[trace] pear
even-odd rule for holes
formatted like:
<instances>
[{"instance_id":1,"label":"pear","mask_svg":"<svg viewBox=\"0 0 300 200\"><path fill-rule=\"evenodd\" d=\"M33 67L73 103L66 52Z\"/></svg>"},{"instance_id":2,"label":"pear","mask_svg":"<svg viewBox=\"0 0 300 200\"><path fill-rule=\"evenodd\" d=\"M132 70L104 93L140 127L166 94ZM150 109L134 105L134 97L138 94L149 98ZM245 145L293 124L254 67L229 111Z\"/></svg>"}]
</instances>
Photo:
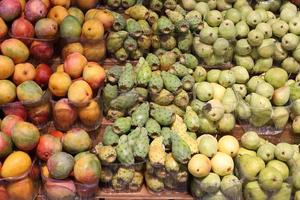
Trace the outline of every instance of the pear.
<instances>
[{"instance_id":1,"label":"pear","mask_svg":"<svg viewBox=\"0 0 300 200\"><path fill-rule=\"evenodd\" d=\"M211 163L208 157L202 154L195 154L191 159L188 164L188 169L191 174L195 177L197 177L199 178L208 176L211 169Z\"/></svg>"},{"instance_id":2,"label":"pear","mask_svg":"<svg viewBox=\"0 0 300 200\"><path fill-rule=\"evenodd\" d=\"M220 120L223 116L225 111L225 109L223 105L220 101L216 99L211 99L213 100L208 101L206 105L202 108L203 113L208 119L212 121L216 121Z\"/></svg>"},{"instance_id":3,"label":"pear","mask_svg":"<svg viewBox=\"0 0 300 200\"><path fill-rule=\"evenodd\" d=\"M222 179L220 187L223 194L230 199L236 199L241 198L242 194L242 184L241 182L236 176L232 175L226 175L228 176L224 176Z\"/></svg>"},{"instance_id":4,"label":"pear","mask_svg":"<svg viewBox=\"0 0 300 200\"><path fill-rule=\"evenodd\" d=\"M224 133L228 133L230 132L234 129L236 122L234 115L230 113L225 113L221 119L217 122L218 130L220 132Z\"/></svg>"},{"instance_id":5,"label":"pear","mask_svg":"<svg viewBox=\"0 0 300 200\"><path fill-rule=\"evenodd\" d=\"M280 19L288 23L289 21L295 17L296 17L297 11L295 10L293 10L289 8L285 8L281 10L280 15Z\"/></svg>"},{"instance_id":6,"label":"pear","mask_svg":"<svg viewBox=\"0 0 300 200\"><path fill-rule=\"evenodd\" d=\"M274 54L275 50L275 42L276 40L272 38L268 38L270 39L264 39L261 45L259 47L258 45L257 51L259 55L260 56L264 58L269 58Z\"/></svg>"},{"instance_id":7,"label":"pear","mask_svg":"<svg viewBox=\"0 0 300 200\"><path fill-rule=\"evenodd\" d=\"M293 56L299 63L300 61L300 43L299 43L295 50L293 52Z\"/></svg>"},{"instance_id":8,"label":"pear","mask_svg":"<svg viewBox=\"0 0 300 200\"><path fill-rule=\"evenodd\" d=\"M220 24L219 29L219 36L228 40L230 40L236 37L236 29L234 24L231 20L227 19L225 20Z\"/></svg>"},{"instance_id":9,"label":"pear","mask_svg":"<svg viewBox=\"0 0 300 200\"><path fill-rule=\"evenodd\" d=\"M270 56L270 58L261 58L257 59L255 64L253 68L253 72L257 73L261 73L265 72L270 69L273 65L273 60Z\"/></svg>"},{"instance_id":10,"label":"pear","mask_svg":"<svg viewBox=\"0 0 300 200\"><path fill-rule=\"evenodd\" d=\"M245 5L239 8L240 13L241 11L242 20L243 20L247 21L247 17L249 14L250 13L254 10L253 9L248 3L247 5Z\"/></svg>"},{"instance_id":11,"label":"pear","mask_svg":"<svg viewBox=\"0 0 300 200\"><path fill-rule=\"evenodd\" d=\"M239 149L239 144L238 140L235 137L228 135L221 137L218 142L218 149L219 151L227 154L231 156L231 157L235 157L238 153Z\"/></svg>"},{"instance_id":12,"label":"pear","mask_svg":"<svg viewBox=\"0 0 300 200\"><path fill-rule=\"evenodd\" d=\"M256 11L251 11L248 15L246 21L247 19L247 24L252 27L256 27L256 25L262 22L261 15Z\"/></svg>"},{"instance_id":13,"label":"pear","mask_svg":"<svg viewBox=\"0 0 300 200\"><path fill-rule=\"evenodd\" d=\"M293 147L290 144L282 142L283 143L278 143L276 146L275 152L275 156L277 159L285 162L289 160L293 157L294 151Z\"/></svg>"},{"instance_id":14,"label":"pear","mask_svg":"<svg viewBox=\"0 0 300 200\"><path fill-rule=\"evenodd\" d=\"M216 9L217 5L217 1L215 0L208 0L207 3L209 7L210 10L212 10Z\"/></svg>"},{"instance_id":15,"label":"pear","mask_svg":"<svg viewBox=\"0 0 300 200\"><path fill-rule=\"evenodd\" d=\"M260 185L262 188L263 189L267 191L275 191L279 190L282 186L283 182L283 178L280 172L276 168L272 167L266 167L260 171L258 178L258 181Z\"/></svg>"},{"instance_id":16,"label":"pear","mask_svg":"<svg viewBox=\"0 0 300 200\"><path fill-rule=\"evenodd\" d=\"M276 19L276 15L272 12L271 11L267 11L268 20L275 19Z\"/></svg>"},{"instance_id":17,"label":"pear","mask_svg":"<svg viewBox=\"0 0 300 200\"><path fill-rule=\"evenodd\" d=\"M208 101L212 99L214 94L214 92L213 88L210 83L206 82L199 82L201 83L196 83L194 86L194 91L197 97L200 101Z\"/></svg>"},{"instance_id":18,"label":"pear","mask_svg":"<svg viewBox=\"0 0 300 200\"><path fill-rule=\"evenodd\" d=\"M249 105L243 100L239 101L236 108L236 112L238 119L242 120L246 120L250 118L251 116L251 110Z\"/></svg>"},{"instance_id":19,"label":"pear","mask_svg":"<svg viewBox=\"0 0 300 200\"><path fill-rule=\"evenodd\" d=\"M268 21L268 15L265 9L261 8L256 8L255 11L256 12L260 15L261 19L261 22L265 22Z\"/></svg>"},{"instance_id":20,"label":"pear","mask_svg":"<svg viewBox=\"0 0 300 200\"><path fill-rule=\"evenodd\" d=\"M220 72L221 74L221 70L217 69L213 69L207 72L207 81L211 83L217 83L219 78Z\"/></svg>"},{"instance_id":21,"label":"pear","mask_svg":"<svg viewBox=\"0 0 300 200\"><path fill-rule=\"evenodd\" d=\"M213 88L214 94L213 99L217 99L221 101L223 99L226 89L227 88L225 88L219 84L215 83L211 83L211 85Z\"/></svg>"},{"instance_id":22,"label":"pear","mask_svg":"<svg viewBox=\"0 0 300 200\"><path fill-rule=\"evenodd\" d=\"M276 0L272 1L272 2L270 6L270 11L274 12L278 11L281 6L282 2L279 0Z\"/></svg>"},{"instance_id":23,"label":"pear","mask_svg":"<svg viewBox=\"0 0 300 200\"><path fill-rule=\"evenodd\" d=\"M265 82L261 82L263 83L258 84L256 88L256 92L255 90L256 93L261 95L269 99L271 99L273 95L274 91L274 89L271 84Z\"/></svg>"},{"instance_id":24,"label":"pear","mask_svg":"<svg viewBox=\"0 0 300 200\"><path fill-rule=\"evenodd\" d=\"M292 174L292 182L294 187L298 190L300 190L300 174L299 170L295 170Z\"/></svg>"},{"instance_id":25,"label":"pear","mask_svg":"<svg viewBox=\"0 0 300 200\"><path fill-rule=\"evenodd\" d=\"M262 44L264 37L263 31L262 33L260 30L252 29L254 30L251 30L248 34L248 41L251 46L258 46Z\"/></svg>"},{"instance_id":26,"label":"pear","mask_svg":"<svg viewBox=\"0 0 300 200\"><path fill-rule=\"evenodd\" d=\"M261 127L263 126L270 121L271 118L272 108L271 102L265 97L261 95L254 93L251 94L250 102L250 106L252 115L250 119L250 123L254 126L257 127Z\"/></svg>"},{"instance_id":27,"label":"pear","mask_svg":"<svg viewBox=\"0 0 300 200\"><path fill-rule=\"evenodd\" d=\"M245 133L244 133L241 138L241 142L242 146L250 150L257 150L260 144L260 139L257 133L253 131L249 131Z\"/></svg>"},{"instance_id":28,"label":"pear","mask_svg":"<svg viewBox=\"0 0 300 200\"><path fill-rule=\"evenodd\" d=\"M236 80L233 72L229 70L224 70L222 71L221 71L218 82L224 87L227 88L225 87L229 87L233 85L234 83L235 85Z\"/></svg>"},{"instance_id":29,"label":"pear","mask_svg":"<svg viewBox=\"0 0 300 200\"><path fill-rule=\"evenodd\" d=\"M272 118L275 128L280 129L284 129L284 128L286 125L289 119L289 112L287 108L285 107L276 107L273 109Z\"/></svg>"},{"instance_id":30,"label":"pear","mask_svg":"<svg viewBox=\"0 0 300 200\"><path fill-rule=\"evenodd\" d=\"M201 82L205 80L206 78L206 73L207 75L205 68L201 67L202 66L197 66L193 73L193 77L196 82Z\"/></svg>"},{"instance_id":31,"label":"pear","mask_svg":"<svg viewBox=\"0 0 300 200\"><path fill-rule=\"evenodd\" d=\"M182 5L185 10L193 10L194 9L196 5L196 1L194 0L184 0L186 1L182 1Z\"/></svg>"},{"instance_id":32,"label":"pear","mask_svg":"<svg viewBox=\"0 0 300 200\"><path fill-rule=\"evenodd\" d=\"M234 163L232 157L225 153L221 152L217 152L213 157L211 160L212 167L212 171L220 176L223 176L232 174L234 169Z\"/></svg>"},{"instance_id":33,"label":"pear","mask_svg":"<svg viewBox=\"0 0 300 200\"><path fill-rule=\"evenodd\" d=\"M281 61L285 59L288 55L287 51L283 49L281 43L279 42L275 42L275 46L273 55L273 59L277 61Z\"/></svg>"},{"instance_id":34,"label":"pear","mask_svg":"<svg viewBox=\"0 0 300 200\"><path fill-rule=\"evenodd\" d=\"M288 183L283 183L282 186L279 191L278 191L269 198L272 200L278 200L287 199L291 199L292 192L292 188L290 184Z\"/></svg>"},{"instance_id":35,"label":"pear","mask_svg":"<svg viewBox=\"0 0 300 200\"><path fill-rule=\"evenodd\" d=\"M284 86L286 81L288 80L288 75L286 71L280 68L275 67L268 70L265 75L265 81L269 83L276 89Z\"/></svg>"},{"instance_id":36,"label":"pear","mask_svg":"<svg viewBox=\"0 0 300 200\"><path fill-rule=\"evenodd\" d=\"M227 19L231 20L234 24L238 23L241 19L241 15L239 11L237 9L233 8L232 8L228 10L227 10L224 18Z\"/></svg>"},{"instance_id":37,"label":"pear","mask_svg":"<svg viewBox=\"0 0 300 200\"><path fill-rule=\"evenodd\" d=\"M238 101L236 96L232 88L227 88L225 92L222 100L221 101L224 107L226 113L230 113L234 111L237 105Z\"/></svg>"},{"instance_id":38,"label":"pear","mask_svg":"<svg viewBox=\"0 0 300 200\"><path fill-rule=\"evenodd\" d=\"M202 16L206 16L206 15L210 9L209 8L207 2L198 2L195 7L194 10L198 11Z\"/></svg>"},{"instance_id":39,"label":"pear","mask_svg":"<svg viewBox=\"0 0 300 200\"><path fill-rule=\"evenodd\" d=\"M299 42L299 37L296 35L292 33L288 33L286 34L282 37L281 44L283 48L284 49L288 51L292 51L292 50L296 49L297 46Z\"/></svg>"},{"instance_id":40,"label":"pear","mask_svg":"<svg viewBox=\"0 0 300 200\"><path fill-rule=\"evenodd\" d=\"M256 29L260 31L264 34L264 38L267 39L272 37L272 28L270 24L266 23L259 23L256 27Z\"/></svg>"},{"instance_id":41,"label":"pear","mask_svg":"<svg viewBox=\"0 0 300 200\"><path fill-rule=\"evenodd\" d=\"M295 116L299 116L300 114L300 99L296 99L298 100L293 101L291 107L292 114Z\"/></svg>"},{"instance_id":42,"label":"pear","mask_svg":"<svg viewBox=\"0 0 300 200\"><path fill-rule=\"evenodd\" d=\"M296 80L299 81L300 80L300 76L298 79L296 75L296 79L297 80L289 79L285 84L285 86L290 86L296 83Z\"/></svg>"},{"instance_id":43,"label":"pear","mask_svg":"<svg viewBox=\"0 0 300 200\"><path fill-rule=\"evenodd\" d=\"M237 41L236 44L235 49L235 53L239 55L240 56L245 56L250 54L252 50L251 46L250 45L247 40L248 39L241 39Z\"/></svg>"},{"instance_id":44,"label":"pear","mask_svg":"<svg viewBox=\"0 0 300 200\"><path fill-rule=\"evenodd\" d=\"M241 56L235 55L234 58L236 65L242 66L246 68L249 71L251 71L254 66L254 61L252 57L250 56Z\"/></svg>"},{"instance_id":45,"label":"pear","mask_svg":"<svg viewBox=\"0 0 300 200\"><path fill-rule=\"evenodd\" d=\"M264 160L266 162L274 159L275 155L275 147L274 145L270 143L267 143L262 145L258 148L257 152L257 156Z\"/></svg>"},{"instance_id":46,"label":"pear","mask_svg":"<svg viewBox=\"0 0 300 200\"><path fill-rule=\"evenodd\" d=\"M294 200L300 200L300 191L297 191L294 196L295 196Z\"/></svg>"},{"instance_id":47,"label":"pear","mask_svg":"<svg viewBox=\"0 0 300 200\"><path fill-rule=\"evenodd\" d=\"M280 8L280 13L283 9L288 8L289 9L293 12L297 12L297 6L292 3L287 1L288 2L284 2Z\"/></svg>"},{"instance_id":48,"label":"pear","mask_svg":"<svg viewBox=\"0 0 300 200\"><path fill-rule=\"evenodd\" d=\"M217 153L218 147L218 143L216 138L211 135L207 134L203 134L205 135L200 136L197 140L199 152L204 155L208 157L212 157Z\"/></svg>"},{"instance_id":49,"label":"pear","mask_svg":"<svg viewBox=\"0 0 300 200\"><path fill-rule=\"evenodd\" d=\"M292 57L287 57L286 60L285 58L281 64L281 67L286 71L289 73L298 73L300 68L300 64Z\"/></svg>"},{"instance_id":50,"label":"pear","mask_svg":"<svg viewBox=\"0 0 300 200\"><path fill-rule=\"evenodd\" d=\"M278 170L282 176L283 180L286 180L289 176L289 169L287 165L283 162L278 160L272 160L268 162L266 166L267 167L272 167Z\"/></svg>"},{"instance_id":51,"label":"pear","mask_svg":"<svg viewBox=\"0 0 300 200\"><path fill-rule=\"evenodd\" d=\"M239 157L239 170L243 178L244 178L251 181L256 179L261 170L265 168L265 164L263 160L259 157L245 154Z\"/></svg>"},{"instance_id":52,"label":"pear","mask_svg":"<svg viewBox=\"0 0 300 200\"><path fill-rule=\"evenodd\" d=\"M229 47L229 43L228 40L227 40L223 38L218 38L218 40L217 38L213 44L213 51L215 55L221 56L225 55L225 54Z\"/></svg>"},{"instance_id":53,"label":"pear","mask_svg":"<svg viewBox=\"0 0 300 200\"><path fill-rule=\"evenodd\" d=\"M202 42L209 45L213 44L218 37L218 30L217 28L213 28L209 26L206 27L205 27L200 31L200 35L199 35L201 42Z\"/></svg>"},{"instance_id":54,"label":"pear","mask_svg":"<svg viewBox=\"0 0 300 200\"><path fill-rule=\"evenodd\" d=\"M240 11L239 9L244 6L249 5L247 1L248 0L236 0L233 5L233 7L239 10Z\"/></svg>"},{"instance_id":55,"label":"pear","mask_svg":"<svg viewBox=\"0 0 300 200\"><path fill-rule=\"evenodd\" d=\"M209 57L203 59L205 64L209 66L218 66L224 64L225 60L225 57L226 52L224 52L224 50L223 48L221 52L225 53L223 56L218 55L214 54L213 54Z\"/></svg>"},{"instance_id":56,"label":"pear","mask_svg":"<svg viewBox=\"0 0 300 200\"><path fill-rule=\"evenodd\" d=\"M220 187L221 181L220 177L218 177L220 176L214 173L209 173L206 177L201 180L200 188L205 192L210 193L214 193L218 191Z\"/></svg>"},{"instance_id":57,"label":"pear","mask_svg":"<svg viewBox=\"0 0 300 200\"><path fill-rule=\"evenodd\" d=\"M205 17L205 21L209 24L208 25L212 27L216 27L220 25L223 20L223 17L220 11L216 10L210 10Z\"/></svg>"},{"instance_id":58,"label":"pear","mask_svg":"<svg viewBox=\"0 0 300 200\"><path fill-rule=\"evenodd\" d=\"M286 34L287 34L288 30L289 30L289 26L285 21L281 20L277 19L279 20L277 20L271 25L272 27L272 31L274 36L281 38L282 37Z\"/></svg>"},{"instance_id":59,"label":"pear","mask_svg":"<svg viewBox=\"0 0 300 200\"><path fill-rule=\"evenodd\" d=\"M289 22L289 31L294 34L296 35L300 35L300 17L296 17L292 18Z\"/></svg>"},{"instance_id":60,"label":"pear","mask_svg":"<svg viewBox=\"0 0 300 200\"><path fill-rule=\"evenodd\" d=\"M300 116L296 116L298 117L295 117L292 123L292 127L293 133L299 135L300 133Z\"/></svg>"},{"instance_id":61,"label":"pear","mask_svg":"<svg viewBox=\"0 0 300 200\"><path fill-rule=\"evenodd\" d=\"M254 60L258 60L260 57L257 51L257 47L253 47L251 52L250 55Z\"/></svg>"},{"instance_id":62,"label":"pear","mask_svg":"<svg viewBox=\"0 0 300 200\"><path fill-rule=\"evenodd\" d=\"M232 87L232 88L235 93L240 95L242 99L243 98L247 95L247 89L246 85L242 84L234 84Z\"/></svg>"},{"instance_id":63,"label":"pear","mask_svg":"<svg viewBox=\"0 0 300 200\"><path fill-rule=\"evenodd\" d=\"M300 98L300 82L298 81L296 81L296 82L290 85L289 84L290 90L290 98L293 102L294 101Z\"/></svg>"},{"instance_id":64,"label":"pear","mask_svg":"<svg viewBox=\"0 0 300 200\"><path fill-rule=\"evenodd\" d=\"M261 188L258 182L256 181L252 181L254 182L249 182L245 185L244 190L244 196L245 200L267 200L268 198L264 191Z\"/></svg>"},{"instance_id":65,"label":"pear","mask_svg":"<svg viewBox=\"0 0 300 200\"><path fill-rule=\"evenodd\" d=\"M243 21L238 22L236 25L236 32L237 32L236 36L239 38L243 38L247 37L248 33L249 33L250 29L248 25L245 21L241 20Z\"/></svg>"},{"instance_id":66,"label":"pear","mask_svg":"<svg viewBox=\"0 0 300 200\"><path fill-rule=\"evenodd\" d=\"M232 5L228 2L225 0L216 0L217 5L215 6L217 6L217 10L224 11L229 9L232 8Z\"/></svg>"},{"instance_id":67,"label":"pear","mask_svg":"<svg viewBox=\"0 0 300 200\"><path fill-rule=\"evenodd\" d=\"M211 45L207 45L207 44L201 42L199 37L194 37L193 42L193 48L196 54L197 55L201 58L205 58L210 57L213 53L213 47Z\"/></svg>"},{"instance_id":68,"label":"pear","mask_svg":"<svg viewBox=\"0 0 300 200\"><path fill-rule=\"evenodd\" d=\"M199 133L206 134L213 134L217 132L217 128L215 122L212 121L208 119L203 115L199 115L200 125L199 129Z\"/></svg>"}]
</instances>

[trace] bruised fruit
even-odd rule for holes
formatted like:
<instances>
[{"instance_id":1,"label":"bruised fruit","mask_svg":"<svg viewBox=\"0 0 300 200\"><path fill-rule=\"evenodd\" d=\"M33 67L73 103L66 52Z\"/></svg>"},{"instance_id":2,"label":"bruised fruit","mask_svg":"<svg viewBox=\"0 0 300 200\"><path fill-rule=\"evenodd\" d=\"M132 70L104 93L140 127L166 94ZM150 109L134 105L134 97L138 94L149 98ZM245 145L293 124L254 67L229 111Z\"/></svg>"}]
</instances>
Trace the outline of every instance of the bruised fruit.
<instances>
[{"instance_id":1,"label":"bruised fruit","mask_svg":"<svg viewBox=\"0 0 300 200\"><path fill-rule=\"evenodd\" d=\"M6 115L8 116L4 117L1 123L1 131L7 135L7 136L11 137L12 133L12 129L17 122L20 122L24 120L20 117L15 115Z\"/></svg>"},{"instance_id":2,"label":"bruised fruit","mask_svg":"<svg viewBox=\"0 0 300 200\"><path fill-rule=\"evenodd\" d=\"M7 80L0 80L0 92L1 90L0 97L0 105L1 105L12 102L16 97L16 87L11 81Z\"/></svg>"},{"instance_id":3,"label":"bruised fruit","mask_svg":"<svg viewBox=\"0 0 300 200\"><path fill-rule=\"evenodd\" d=\"M16 151L12 153L5 159L1 169L1 177L5 178L10 177L15 177L23 175L26 172L30 169L32 163L31 159L27 153L20 151Z\"/></svg>"},{"instance_id":4,"label":"bruised fruit","mask_svg":"<svg viewBox=\"0 0 300 200\"><path fill-rule=\"evenodd\" d=\"M74 82L70 85L68 92L68 97L69 99L74 105L79 106L84 106L88 104L88 103L92 98L93 94L92 89L86 81L83 80L79 80Z\"/></svg>"},{"instance_id":5,"label":"bruised fruit","mask_svg":"<svg viewBox=\"0 0 300 200\"><path fill-rule=\"evenodd\" d=\"M24 62L28 59L29 55L29 51L26 45L21 41L17 39L12 38L6 40L1 43L1 50L2 54L11 58L14 62L16 64Z\"/></svg>"},{"instance_id":6,"label":"bruised fruit","mask_svg":"<svg viewBox=\"0 0 300 200\"><path fill-rule=\"evenodd\" d=\"M53 136L49 134L46 134L41 136L39 142L37 146L37 155L39 158L40 159L46 161L50 158L49 157L58 152L62 151L62 144L60 141L60 139Z\"/></svg>"},{"instance_id":7,"label":"bruised fruit","mask_svg":"<svg viewBox=\"0 0 300 200\"><path fill-rule=\"evenodd\" d=\"M82 129L76 128L74 129L72 129L65 134L63 138L63 147L65 150L66 151L72 154L76 154L87 150L91 148L92 144L92 141L88 133Z\"/></svg>"},{"instance_id":8,"label":"bruised fruit","mask_svg":"<svg viewBox=\"0 0 300 200\"><path fill-rule=\"evenodd\" d=\"M37 145L39 141L40 135L39 131L37 128L37 127L30 123L26 122L17 122L13 128L12 131L12 139L17 148L24 151L29 151L35 148Z\"/></svg>"},{"instance_id":9,"label":"bruised fruit","mask_svg":"<svg viewBox=\"0 0 300 200\"><path fill-rule=\"evenodd\" d=\"M59 152L54 154L48 159L47 164L47 166L49 173L52 178L59 179L64 179L68 177L73 169L75 161L74 160L73 156L67 153L63 152Z\"/></svg>"}]
</instances>

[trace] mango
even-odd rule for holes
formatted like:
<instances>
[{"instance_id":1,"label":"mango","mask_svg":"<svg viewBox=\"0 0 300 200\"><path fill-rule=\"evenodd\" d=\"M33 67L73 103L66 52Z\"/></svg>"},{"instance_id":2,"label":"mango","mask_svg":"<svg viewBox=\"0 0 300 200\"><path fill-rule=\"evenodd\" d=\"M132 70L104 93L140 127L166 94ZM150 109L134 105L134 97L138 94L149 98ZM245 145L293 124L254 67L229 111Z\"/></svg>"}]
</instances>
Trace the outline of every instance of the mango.
<instances>
[{"instance_id":1,"label":"mango","mask_svg":"<svg viewBox=\"0 0 300 200\"><path fill-rule=\"evenodd\" d=\"M12 102L16 97L16 87L11 81L7 80L0 80L0 105L1 105Z\"/></svg>"},{"instance_id":2,"label":"mango","mask_svg":"<svg viewBox=\"0 0 300 200\"><path fill-rule=\"evenodd\" d=\"M24 62L28 59L29 55L29 50L25 44L21 41L17 39L11 38L12 39L8 39L2 42L1 46L1 50L2 54L11 58L14 62L16 64Z\"/></svg>"},{"instance_id":3,"label":"mango","mask_svg":"<svg viewBox=\"0 0 300 200\"><path fill-rule=\"evenodd\" d=\"M32 179L28 177L24 178L26 179L19 180L15 182L9 184L7 188L7 191L9 195L10 199L25 200L29 200L33 199L37 191L34 191L34 185Z\"/></svg>"}]
</instances>

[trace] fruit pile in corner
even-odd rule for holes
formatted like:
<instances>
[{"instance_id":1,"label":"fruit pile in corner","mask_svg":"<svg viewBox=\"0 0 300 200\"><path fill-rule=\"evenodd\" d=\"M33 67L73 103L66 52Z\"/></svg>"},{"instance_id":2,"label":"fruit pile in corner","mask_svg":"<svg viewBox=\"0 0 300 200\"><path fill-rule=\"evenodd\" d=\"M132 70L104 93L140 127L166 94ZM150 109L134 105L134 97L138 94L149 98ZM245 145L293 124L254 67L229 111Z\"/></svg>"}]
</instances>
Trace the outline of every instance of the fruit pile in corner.
<instances>
[{"instance_id":1,"label":"fruit pile in corner","mask_svg":"<svg viewBox=\"0 0 300 200\"><path fill-rule=\"evenodd\" d=\"M298 0L272 0L262 1L232 0L0 0L0 175L0 200L31 200L40 195L50 200L94 199L99 194L126 193L137 196L141 190L147 190L150 196L191 195L194 199L255 200L300 200L300 159L299 146L300 124L300 13ZM238 130L243 134L236 138Z\"/></svg>"}]
</instances>

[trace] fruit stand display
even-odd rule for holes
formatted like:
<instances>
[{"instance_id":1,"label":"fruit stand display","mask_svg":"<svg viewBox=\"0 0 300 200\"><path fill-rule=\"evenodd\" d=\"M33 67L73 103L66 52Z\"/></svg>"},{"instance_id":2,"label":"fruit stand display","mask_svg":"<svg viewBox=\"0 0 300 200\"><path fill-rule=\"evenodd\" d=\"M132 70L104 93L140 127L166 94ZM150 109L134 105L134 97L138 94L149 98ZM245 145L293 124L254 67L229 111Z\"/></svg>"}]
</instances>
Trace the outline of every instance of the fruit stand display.
<instances>
[{"instance_id":1,"label":"fruit stand display","mask_svg":"<svg viewBox=\"0 0 300 200\"><path fill-rule=\"evenodd\" d=\"M37 198L51 200L96 199L200 199L244 200L289 199L300 200L300 155L299 150L300 116L300 14L298 1L196 0L0 0L0 162L0 200L28 200Z\"/></svg>"}]
</instances>

